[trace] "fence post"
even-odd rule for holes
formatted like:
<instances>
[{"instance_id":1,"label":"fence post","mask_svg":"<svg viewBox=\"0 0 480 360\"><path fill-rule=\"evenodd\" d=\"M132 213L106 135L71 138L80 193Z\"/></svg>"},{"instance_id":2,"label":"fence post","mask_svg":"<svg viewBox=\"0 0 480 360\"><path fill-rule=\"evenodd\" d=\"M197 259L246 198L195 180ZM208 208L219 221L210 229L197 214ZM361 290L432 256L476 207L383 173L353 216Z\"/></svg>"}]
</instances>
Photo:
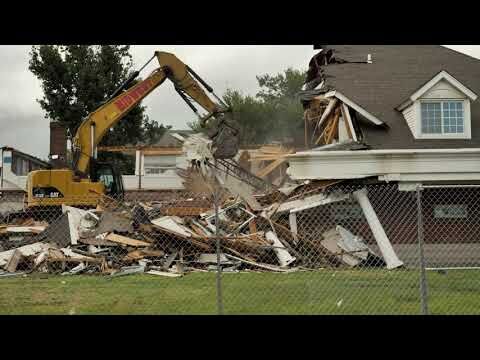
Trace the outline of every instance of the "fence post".
<instances>
[{"instance_id":1,"label":"fence post","mask_svg":"<svg viewBox=\"0 0 480 360\"><path fill-rule=\"evenodd\" d=\"M220 256L221 252L219 227L219 218L218 207L219 205L218 186L214 186L214 198L215 220L215 226L216 246L217 264L216 279L217 309L218 315L223 315L223 299L222 294L221 271L222 271L221 266L221 258ZM216 176L217 163L217 159L215 159L215 163L214 170Z\"/></svg>"},{"instance_id":2,"label":"fence post","mask_svg":"<svg viewBox=\"0 0 480 360\"><path fill-rule=\"evenodd\" d=\"M420 289L421 307L421 311L423 315L428 315L428 302L427 283L425 266L424 247L423 245L424 243L423 218L422 213L422 204L421 193L422 189L419 184L416 189L417 207L417 236L419 249L420 271Z\"/></svg>"}]
</instances>

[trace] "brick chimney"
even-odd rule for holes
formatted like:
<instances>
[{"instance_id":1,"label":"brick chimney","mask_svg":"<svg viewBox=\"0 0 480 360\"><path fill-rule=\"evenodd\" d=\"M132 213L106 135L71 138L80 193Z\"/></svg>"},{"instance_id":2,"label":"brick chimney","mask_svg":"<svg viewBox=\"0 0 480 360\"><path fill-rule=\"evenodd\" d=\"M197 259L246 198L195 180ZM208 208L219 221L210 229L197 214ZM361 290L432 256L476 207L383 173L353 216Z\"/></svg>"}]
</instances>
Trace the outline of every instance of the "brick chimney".
<instances>
[{"instance_id":1,"label":"brick chimney","mask_svg":"<svg viewBox=\"0 0 480 360\"><path fill-rule=\"evenodd\" d=\"M66 129L64 125L57 121L51 121L50 124L50 155L49 153L50 162L53 168L63 168L67 166L67 142Z\"/></svg>"}]
</instances>

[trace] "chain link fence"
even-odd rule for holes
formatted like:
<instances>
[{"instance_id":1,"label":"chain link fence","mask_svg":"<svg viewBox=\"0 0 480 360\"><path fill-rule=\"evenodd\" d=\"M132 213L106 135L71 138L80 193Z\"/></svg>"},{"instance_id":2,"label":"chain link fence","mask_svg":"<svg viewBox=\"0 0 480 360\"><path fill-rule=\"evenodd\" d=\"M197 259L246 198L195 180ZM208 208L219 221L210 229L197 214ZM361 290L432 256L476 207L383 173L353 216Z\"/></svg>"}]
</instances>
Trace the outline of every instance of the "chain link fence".
<instances>
[{"instance_id":1,"label":"chain link fence","mask_svg":"<svg viewBox=\"0 0 480 360\"><path fill-rule=\"evenodd\" d=\"M137 314L463 314L480 313L480 296L479 265L480 259L478 186L423 187L400 192L398 184L318 181L266 192L258 191L253 195L210 180L197 173L187 191L142 192L128 193L122 201L104 196L99 198L96 206L66 206L31 209L25 207L22 193L2 192L0 201L0 308L2 313ZM82 204L89 199L81 198L75 203Z\"/></svg>"}]
</instances>

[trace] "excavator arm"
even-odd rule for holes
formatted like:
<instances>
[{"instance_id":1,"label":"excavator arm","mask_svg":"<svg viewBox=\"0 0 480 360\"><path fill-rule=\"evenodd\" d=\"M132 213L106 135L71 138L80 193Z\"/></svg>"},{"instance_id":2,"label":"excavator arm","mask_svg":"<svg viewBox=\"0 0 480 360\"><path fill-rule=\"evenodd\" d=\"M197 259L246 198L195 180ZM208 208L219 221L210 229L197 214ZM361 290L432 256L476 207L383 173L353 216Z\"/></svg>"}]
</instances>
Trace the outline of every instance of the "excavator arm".
<instances>
[{"instance_id":1,"label":"excavator arm","mask_svg":"<svg viewBox=\"0 0 480 360\"><path fill-rule=\"evenodd\" d=\"M207 84L191 69L174 55L166 52L156 52L155 56L161 66L139 83L122 92L123 88L116 91L113 97L85 119L78 128L73 140L74 154L74 170L80 175L85 176L88 172L92 158L96 158L96 148L109 129L116 125L129 111L137 105L150 93L164 82L167 78L173 82L176 90L198 116L198 111L192 102L194 102L201 106L208 114L200 118L202 127L206 124L209 118L214 117L230 111L227 105L215 95L211 87ZM217 99L218 103L212 101L203 89L202 86Z\"/></svg>"}]
</instances>

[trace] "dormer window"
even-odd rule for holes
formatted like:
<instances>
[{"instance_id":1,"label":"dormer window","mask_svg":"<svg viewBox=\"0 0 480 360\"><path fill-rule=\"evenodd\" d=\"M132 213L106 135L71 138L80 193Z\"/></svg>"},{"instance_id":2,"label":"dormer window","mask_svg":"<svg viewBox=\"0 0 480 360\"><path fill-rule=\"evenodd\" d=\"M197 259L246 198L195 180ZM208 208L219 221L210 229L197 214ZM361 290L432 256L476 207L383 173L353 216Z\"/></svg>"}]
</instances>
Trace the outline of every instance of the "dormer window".
<instances>
[{"instance_id":1,"label":"dormer window","mask_svg":"<svg viewBox=\"0 0 480 360\"><path fill-rule=\"evenodd\" d=\"M421 130L422 134L465 134L464 101L450 100L445 101L421 101L420 105L421 107Z\"/></svg>"},{"instance_id":2,"label":"dormer window","mask_svg":"<svg viewBox=\"0 0 480 360\"><path fill-rule=\"evenodd\" d=\"M411 130L413 135L417 139L471 139L471 125L470 102L476 100L477 95L445 71L442 71L411 95L409 99L396 109L401 111Z\"/></svg>"}]
</instances>

